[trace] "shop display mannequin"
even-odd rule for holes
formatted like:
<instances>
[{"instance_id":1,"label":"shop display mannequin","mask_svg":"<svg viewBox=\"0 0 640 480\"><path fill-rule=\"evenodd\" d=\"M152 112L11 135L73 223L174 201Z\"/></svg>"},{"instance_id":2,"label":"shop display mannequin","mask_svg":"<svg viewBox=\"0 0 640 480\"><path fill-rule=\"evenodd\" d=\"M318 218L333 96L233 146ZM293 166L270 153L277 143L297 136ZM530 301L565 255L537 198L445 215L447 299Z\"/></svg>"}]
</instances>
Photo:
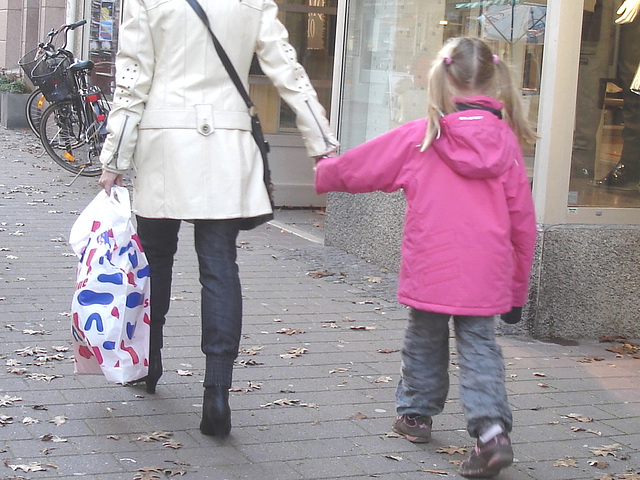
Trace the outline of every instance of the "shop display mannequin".
<instances>
[{"instance_id":1,"label":"shop display mannequin","mask_svg":"<svg viewBox=\"0 0 640 480\"><path fill-rule=\"evenodd\" d=\"M622 83L624 104L623 112L624 126L622 133L624 143L619 163L604 177L596 181L594 185L602 187L622 187L635 186L640 179L640 97L632 92L630 88L634 76L640 62L640 22L634 22L640 10L640 0L625 0L621 7L616 12L619 16L615 21L620 27L619 69L618 75Z\"/></svg>"}]
</instances>

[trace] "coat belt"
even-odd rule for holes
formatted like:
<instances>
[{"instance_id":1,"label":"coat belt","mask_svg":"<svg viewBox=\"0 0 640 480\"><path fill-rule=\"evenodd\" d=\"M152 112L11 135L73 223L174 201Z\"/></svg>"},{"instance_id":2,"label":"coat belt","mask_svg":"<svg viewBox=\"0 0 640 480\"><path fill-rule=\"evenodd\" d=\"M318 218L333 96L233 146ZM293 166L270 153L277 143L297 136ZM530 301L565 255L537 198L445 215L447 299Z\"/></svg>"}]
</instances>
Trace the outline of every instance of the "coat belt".
<instances>
[{"instance_id":1,"label":"coat belt","mask_svg":"<svg viewBox=\"0 0 640 480\"><path fill-rule=\"evenodd\" d=\"M217 129L226 129L251 131L252 127L251 122L251 118L248 112L234 111L214 111L212 105L197 105L191 109L155 109L145 110L139 125L139 129L195 129L200 133L204 135L208 135L212 133Z\"/></svg>"}]
</instances>

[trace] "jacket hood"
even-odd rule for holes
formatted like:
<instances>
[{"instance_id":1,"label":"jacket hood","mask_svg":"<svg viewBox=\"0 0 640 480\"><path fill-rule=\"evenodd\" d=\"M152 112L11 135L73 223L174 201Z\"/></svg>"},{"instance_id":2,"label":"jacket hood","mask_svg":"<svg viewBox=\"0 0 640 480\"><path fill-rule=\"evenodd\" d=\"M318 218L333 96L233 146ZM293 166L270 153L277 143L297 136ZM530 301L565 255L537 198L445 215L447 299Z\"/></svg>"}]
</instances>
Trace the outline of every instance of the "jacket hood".
<instances>
[{"instance_id":1,"label":"jacket hood","mask_svg":"<svg viewBox=\"0 0 640 480\"><path fill-rule=\"evenodd\" d=\"M445 116L440 120L441 128L440 137L435 140L432 145L442 160L453 170L461 176L474 179L493 178L502 174L513 160L510 153L513 147L513 132L497 115L481 108L474 108L459 111ZM455 101L480 107L487 107L498 110L503 108L502 103L493 98L485 96L472 96L463 98L456 98Z\"/></svg>"}]
</instances>

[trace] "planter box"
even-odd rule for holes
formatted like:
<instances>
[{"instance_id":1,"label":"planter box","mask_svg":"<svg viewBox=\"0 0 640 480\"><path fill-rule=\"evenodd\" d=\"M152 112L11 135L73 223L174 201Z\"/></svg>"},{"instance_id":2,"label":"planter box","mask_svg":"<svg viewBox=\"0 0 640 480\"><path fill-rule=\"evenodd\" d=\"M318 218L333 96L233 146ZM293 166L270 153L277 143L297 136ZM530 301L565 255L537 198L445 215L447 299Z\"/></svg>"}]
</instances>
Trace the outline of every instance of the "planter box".
<instances>
[{"instance_id":1,"label":"planter box","mask_svg":"<svg viewBox=\"0 0 640 480\"><path fill-rule=\"evenodd\" d=\"M25 113L26 104L29 94L0 93L0 124L9 129L29 128Z\"/></svg>"}]
</instances>

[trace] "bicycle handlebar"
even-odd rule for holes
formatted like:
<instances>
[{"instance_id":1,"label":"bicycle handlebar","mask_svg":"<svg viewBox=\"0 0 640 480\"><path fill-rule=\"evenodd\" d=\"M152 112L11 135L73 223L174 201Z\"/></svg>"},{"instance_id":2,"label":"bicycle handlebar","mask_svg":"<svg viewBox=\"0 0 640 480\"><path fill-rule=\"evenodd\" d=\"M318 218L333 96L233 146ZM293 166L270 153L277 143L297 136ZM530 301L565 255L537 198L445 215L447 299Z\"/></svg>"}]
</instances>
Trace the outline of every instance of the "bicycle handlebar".
<instances>
[{"instance_id":1,"label":"bicycle handlebar","mask_svg":"<svg viewBox=\"0 0 640 480\"><path fill-rule=\"evenodd\" d=\"M65 50L67 43L67 34L69 30L74 30L79 27L84 25L88 22L85 18L70 24L65 24L61 26L57 29L52 29L47 33L47 42L40 42L38 46L42 49L50 52L54 50L53 41L55 37L64 31L64 44L57 50Z\"/></svg>"}]
</instances>

